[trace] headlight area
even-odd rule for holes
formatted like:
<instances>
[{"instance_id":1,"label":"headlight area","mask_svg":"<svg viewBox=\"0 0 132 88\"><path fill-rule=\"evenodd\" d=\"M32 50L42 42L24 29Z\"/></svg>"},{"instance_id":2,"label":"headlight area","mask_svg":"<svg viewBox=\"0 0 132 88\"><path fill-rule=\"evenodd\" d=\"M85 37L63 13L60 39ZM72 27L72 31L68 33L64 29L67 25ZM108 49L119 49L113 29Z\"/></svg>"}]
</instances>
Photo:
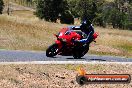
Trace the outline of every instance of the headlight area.
<instances>
[{"instance_id":1,"label":"headlight area","mask_svg":"<svg viewBox=\"0 0 132 88\"><path fill-rule=\"evenodd\" d=\"M58 38L59 41L63 42L67 42L67 40L63 38Z\"/></svg>"},{"instance_id":2,"label":"headlight area","mask_svg":"<svg viewBox=\"0 0 132 88\"><path fill-rule=\"evenodd\" d=\"M62 42L67 42L67 40L62 38L61 39Z\"/></svg>"}]
</instances>

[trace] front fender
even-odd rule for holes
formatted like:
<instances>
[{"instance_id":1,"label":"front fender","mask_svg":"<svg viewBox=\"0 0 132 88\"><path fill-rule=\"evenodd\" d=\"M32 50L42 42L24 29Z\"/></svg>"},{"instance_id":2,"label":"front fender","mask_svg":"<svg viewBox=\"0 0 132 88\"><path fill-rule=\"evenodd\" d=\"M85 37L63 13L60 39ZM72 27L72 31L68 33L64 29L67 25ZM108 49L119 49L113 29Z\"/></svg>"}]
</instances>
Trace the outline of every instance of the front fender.
<instances>
[{"instance_id":1,"label":"front fender","mask_svg":"<svg viewBox=\"0 0 132 88\"><path fill-rule=\"evenodd\" d=\"M62 42L58 40L55 41L55 42L58 46L59 49L63 48L62 47Z\"/></svg>"}]
</instances>

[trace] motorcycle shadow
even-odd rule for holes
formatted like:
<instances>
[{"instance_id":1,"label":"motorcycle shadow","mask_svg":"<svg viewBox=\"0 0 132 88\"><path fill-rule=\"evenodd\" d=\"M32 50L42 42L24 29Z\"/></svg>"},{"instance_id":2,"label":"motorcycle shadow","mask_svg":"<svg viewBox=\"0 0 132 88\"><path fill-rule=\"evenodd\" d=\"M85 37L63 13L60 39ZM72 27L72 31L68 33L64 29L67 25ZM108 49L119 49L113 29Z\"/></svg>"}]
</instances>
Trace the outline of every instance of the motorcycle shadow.
<instances>
[{"instance_id":1,"label":"motorcycle shadow","mask_svg":"<svg viewBox=\"0 0 132 88\"><path fill-rule=\"evenodd\" d=\"M59 58L57 57L47 57L50 58Z\"/></svg>"},{"instance_id":2,"label":"motorcycle shadow","mask_svg":"<svg viewBox=\"0 0 132 88\"><path fill-rule=\"evenodd\" d=\"M105 61L107 60L101 59L90 59L88 60L95 61Z\"/></svg>"},{"instance_id":3,"label":"motorcycle shadow","mask_svg":"<svg viewBox=\"0 0 132 88\"><path fill-rule=\"evenodd\" d=\"M70 57L65 59L87 59L82 57L83 58L76 58Z\"/></svg>"},{"instance_id":4,"label":"motorcycle shadow","mask_svg":"<svg viewBox=\"0 0 132 88\"><path fill-rule=\"evenodd\" d=\"M82 59L90 61L105 61L107 60L101 59L87 59L83 57L81 58L74 58L70 57L65 59Z\"/></svg>"}]
</instances>

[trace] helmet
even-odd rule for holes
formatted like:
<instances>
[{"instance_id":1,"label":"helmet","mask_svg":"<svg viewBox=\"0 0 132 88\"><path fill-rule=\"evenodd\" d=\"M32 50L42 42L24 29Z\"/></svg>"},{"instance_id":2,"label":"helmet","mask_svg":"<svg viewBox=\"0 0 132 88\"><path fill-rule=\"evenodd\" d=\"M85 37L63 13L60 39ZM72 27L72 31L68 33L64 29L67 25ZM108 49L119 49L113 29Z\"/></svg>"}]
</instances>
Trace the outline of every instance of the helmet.
<instances>
[{"instance_id":1,"label":"helmet","mask_svg":"<svg viewBox=\"0 0 132 88\"><path fill-rule=\"evenodd\" d=\"M88 28L91 24L90 20L86 20L82 22L80 27L82 28L80 29L84 29L84 30Z\"/></svg>"}]
</instances>

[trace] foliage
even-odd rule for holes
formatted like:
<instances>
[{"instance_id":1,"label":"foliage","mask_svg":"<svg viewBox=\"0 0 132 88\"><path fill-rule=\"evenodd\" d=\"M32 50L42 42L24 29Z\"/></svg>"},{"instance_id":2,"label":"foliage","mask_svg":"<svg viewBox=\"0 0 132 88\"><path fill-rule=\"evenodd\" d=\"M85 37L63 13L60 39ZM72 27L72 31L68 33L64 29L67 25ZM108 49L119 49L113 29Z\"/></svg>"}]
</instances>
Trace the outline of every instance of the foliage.
<instances>
[{"instance_id":1,"label":"foliage","mask_svg":"<svg viewBox=\"0 0 132 88\"><path fill-rule=\"evenodd\" d=\"M77 9L79 13L79 15L80 15L82 20L86 19L90 19L91 21L95 18L97 9L97 7L95 3L96 2L94 2L91 0L80 0L78 4L78 8Z\"/></svg>"},{"instance_id":2,"label":"foliage","mask_svg":"<svg viewBox=\"0 0 132 88\"><path fill-rule=\"evenodd\" d=\"M80 17L79 14L78 9L77 11L79 0L67 0L69 7L69 11L70 9L71 13L74 17L75 18Z\"/></svg>"},{"instance_id":3,"label":"foliage","mask_svg":"<svg viewBox=\"0 0 132 88\"><path fill-rule=\"evenodd\" d=\"M66 11L63 13L62 14L60 18L60 22L63 23L70 24L74 24L74 18L72 14L71 15L70 11Z\"/></svg>"},{"instance_id":4,"label":"foliage","mask_svg":"<svg viewBox=\"0 0 132 88\"><path fill-rule=\"evenodd\" d=\"M93 23L99 26L105 27L108 25L112 25L113 28L127 29L131 29L132 31L132 23L131 25L132 19L132 0L19 0L15 0L17 2L25 3L33 5L35 4L31 4L35 2L36 12L35 11L36 16L40 18L40 19L44 19L47 21L57 22L56 21L56 19L60 18L62 24L63 23L70 23L68 24L74 23L74 18L79 18L82 20L86 19L90 19ZM11 1L15 1L13 0L11 0Z\"/></svg>"},{"instance_id":5,"label":"foliage","mask_svg":"<svg viewBox=\"0 0 132 88\"><path fill-rule=\"evenodd\" d=\"M36 10L36 14L35 12L36 16L37 16L41 19L45 19L47 21L56 22L56 21L59 16L59 14L61 14L65 12L68 8L68 6L67 1L63 0L39 0L38 3Z\"/></svg>"},{"instance_id":6,"label":"foliage","mask_svg":"<svg viewBox=\"0 0 132 88\"><path fill-rule=\"evenodd\" d=\"M0 0L0 13L1 15L3 10L4 4L3 0Z\"/></svg>"}]
</instances>

